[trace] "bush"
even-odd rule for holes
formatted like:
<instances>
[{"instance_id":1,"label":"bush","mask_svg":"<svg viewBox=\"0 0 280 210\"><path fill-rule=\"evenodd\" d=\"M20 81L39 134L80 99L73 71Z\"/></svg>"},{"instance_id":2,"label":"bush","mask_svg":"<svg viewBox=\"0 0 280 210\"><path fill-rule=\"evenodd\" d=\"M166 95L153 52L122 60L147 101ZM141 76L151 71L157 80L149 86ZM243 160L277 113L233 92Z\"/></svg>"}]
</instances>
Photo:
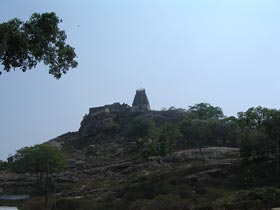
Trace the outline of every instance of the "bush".
<instances>
[{"instance_id":1,"label":"bush","mask_svg":"<svg viewBox=\"0 0 280 210\"><path fill-rule=\"evenodd\" d=\"M149 118L144 116L138 116L134 118L132 122L129 126L128 131L128 135L131 137L140 138L144 138L148 136L150 136L155 132L156 128L155 122Z\"/></svg>"}]
</instances>

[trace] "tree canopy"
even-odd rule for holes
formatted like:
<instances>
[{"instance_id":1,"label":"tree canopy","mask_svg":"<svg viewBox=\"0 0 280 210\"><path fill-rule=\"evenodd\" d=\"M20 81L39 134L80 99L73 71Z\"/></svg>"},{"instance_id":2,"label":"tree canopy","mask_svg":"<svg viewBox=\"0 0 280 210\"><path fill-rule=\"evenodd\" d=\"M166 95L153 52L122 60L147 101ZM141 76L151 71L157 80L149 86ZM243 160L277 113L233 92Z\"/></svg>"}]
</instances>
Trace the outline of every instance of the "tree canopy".
<instances>
[{"instance_id":1,"label":"tree canopy","mask_svg":"<svg viewBox=\"0 0 280 210\"><path fill-rule=\"evenodd\" d=\"M54 12L49 13L41 13L43 14L33 13L28 21L24 22L16 18L0 24L0 62L4 67L4 71L8 72L12 69L20 68L24 72L28 69L35 68L39 62L42 62L49 67L49 73L58 79L71 68L76 68L78 64L75 59L77 56L74 50L75 49L66 43L67 34L57 26L61 22L62 22Z\"/></svg>"},{"instance_id":2,"label":"tree canopy","mask_svg":"<svg viewBox=\"0 0 280 210\"><path fill-rule=\"evenodd\" d=\"M37 174L50 173L58 171L64 168L65 164L65 160L62 154L59 150L54 147L50 146L46 144L40 144L42 145L37 145L29 147L25 147L21 149L18 150L14 157L14 160L13 169L18 172L27 172Z\"/></svg>"},{"instance_id":3,"label":"tree canopy","mask_svg":"<svg viewBox=\"0 0 280 210\"><path fill-rule=\"evenodd\" d=\"M147 117L143 116L139 116L135 117L129 126L128 134L131 136L133 136L139 138L144 138L151 135L155 130L156 124L155 126L155 122L151 119Z\"/></svg>"},{"instance_id":4,"label":"tree canopy","mask_svg":"<svg viewBox=\"0 0 280 210\"><path fill-rule=\"evenodd\" d=\"M218 119L224 117L224 115L222 109L219 107L215 107L211 105L208 103L199 103L189 107L189 112L196 118L203 120L211 118L215 118Z\"/></svg>"}]
</instances>

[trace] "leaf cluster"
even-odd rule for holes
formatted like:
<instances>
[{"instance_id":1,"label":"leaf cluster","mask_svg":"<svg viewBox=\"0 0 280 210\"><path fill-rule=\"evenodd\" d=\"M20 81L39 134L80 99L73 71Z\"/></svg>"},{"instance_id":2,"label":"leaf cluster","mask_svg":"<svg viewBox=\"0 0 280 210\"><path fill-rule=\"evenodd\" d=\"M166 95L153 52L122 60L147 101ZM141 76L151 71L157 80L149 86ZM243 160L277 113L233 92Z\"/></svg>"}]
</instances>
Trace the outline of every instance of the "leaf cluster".
<instances>
[{"instance_id":1,"label":"leaf cluster","mask_svg":"<svg viewBox=\"0 0 280 210\"><path fill-rule=\"evenodd\" d=\"M35 68L38 63L42 61L45 65L49 66L49 73L58 79L71 68L76 68L78 64L75 58L77 57L73 47L65 43L67 37L64 31L59 29L58 24L61 22L54 12L50 13L34 13L28 21L24 22L16 18L0 24L0 62L4 67L4 71L8 72L12 69L20 68L24 72L28 69Z\"/></svg>"},{"instance_id":2,"label":"leaf cluster","mask_svg":"<svg viewBox=\"0 0 280 210\"><path fill-rule=\"evenodd\" d=\"M51 173L56 172L62 170L65 166L66 164L65 159L62 153L57 148L50 146L46 144L40 144L42 145L37 145L29 147L25 147L18 150L14 157L13 167L12 167L14 171L22 173L28 172L37 174L38 173L47 173L45 172Z\"/></svg>"},{"instance_id":3,"label":"leaf cluster","mask_svg":"<svg viewBox=\"0 0 280 210\"><path fill-rule=\"evenodd\" d=\"M218 146L238 146L239 127L238 126L237 119L234 117L225 117L221 108L212 106L208 103L199 103L192 106L187 110L184 119L180 123L180 129L183 135L182 144L188 147Z\"/></svg>"},{"instance_id":4,"label":"leaf cluster","mask_svg":"<svg viewBox=\"0 0 280 210\"><path fill-rule=\"evenodd\" d=\"M171 153L178 141L178 140L182 138L182 135L180 131L176 126L171 124L172 123L165 123L165 124L158 128L154 128L153 131L143 138L139 138L137 141L138 147L138 152L143 160L153 156L159 156L163 157L170 153Z\"/></svg>"},{"instance_id":5,"label":"leaf cluster","mask_svg":"<svg viewBox=\"0 0 280 210\"><path fill-rule=\"evenodd\" d=\"M276 147L276 145L280 143L280 110L274 109L270 109L263 107L254 107L250 108L245 112L238 112L238 118L239 126L241 130L241 140L242 138L240 154L244 157L248 157L252 156L263 157L271 148Z\"/></svg>"}]
</instances>

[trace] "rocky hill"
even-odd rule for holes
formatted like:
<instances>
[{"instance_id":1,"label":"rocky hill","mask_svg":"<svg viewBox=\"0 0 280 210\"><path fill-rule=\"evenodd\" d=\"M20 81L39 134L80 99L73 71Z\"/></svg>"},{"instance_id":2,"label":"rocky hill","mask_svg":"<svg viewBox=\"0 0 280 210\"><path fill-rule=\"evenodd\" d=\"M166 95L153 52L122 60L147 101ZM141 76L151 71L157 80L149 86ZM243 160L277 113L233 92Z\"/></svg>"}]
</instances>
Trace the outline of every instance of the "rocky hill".
<instances>
[{"instance_id":1,"label":"rocky hill","mask_svg":"<svg viewBox=\"0 0 280 210\"><path fill-rule=\"evenodd\" d=\"M50 205L53 209L66 210L104 209L159 210L228 209L262 209L274 206L280 205L280 191L274 187L280 185L277 176L271 176L272 162L261 162L244 165L239 156L239 148L229 147L230 143L223 141L223 145L214 145L221 141L215 141L212 146L186 146L181 139L169 154L162 156L150 156L146 159L139 158L138 137L130 134L130 125L136 117L144 117L153 121L157 128L167 123L174 124L183 121L187 113L181 109L173 109L162 111L152 111L138 104L131 107L126 104L114 104L91 108L81 121L81 125L78 132L69 132L48 141L45 143L57 148L63 152L67 160L68 166L66 170L60 173L51 174L50 187ZM9 204L18 205L20 209L37 210L44 209L44 188L39 188L34 175L30 174L17 174L8 170L0 171L0 188L3 194L31 194L31 199L20 203L11 201L0 201L0 204ZM144 103L148 103L145 98Z\"/></svg>"}]
</instances>

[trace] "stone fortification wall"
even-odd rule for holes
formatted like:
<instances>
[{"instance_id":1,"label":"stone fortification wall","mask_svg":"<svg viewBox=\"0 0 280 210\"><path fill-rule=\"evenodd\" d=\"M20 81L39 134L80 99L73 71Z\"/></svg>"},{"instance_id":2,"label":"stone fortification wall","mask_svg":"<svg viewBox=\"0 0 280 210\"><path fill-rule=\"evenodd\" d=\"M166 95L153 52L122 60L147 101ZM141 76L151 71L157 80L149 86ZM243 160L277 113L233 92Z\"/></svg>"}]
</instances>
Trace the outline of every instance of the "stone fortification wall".
<instances>
[{"instance_id":1,"label":"stone fortification wall","mask_svg":"<svg viewBox=\"0 0 280 210\"><path fill-rule=\"evenodd\" d=\"M114 112L123 111L127 111L131 110L131 107L128 105L124 103L122 104L118 103L114 103L114 104L102 106L100 107L94 107L89 109L89 115L96 114L102 112Z\"/></svg>"},{"instance_id":2,"label":"stone fortification wall","mask_svg":"<svg viewBox=\"0 0 280 210\"><path fill-rule=\"evenodd\" d=\"M110 111L105 109L107 108L104 106L100 106L102 107L94 107L89 109L89 114L93 114L101 112L106 112Z\"/></svg>"},{"instance_id":3,"label":"stone fortification wall","mask_svg":"<svg viewBox=\"0 0 280 210\"><path fill-rule=\"evenodd\" d=\"M85 115L81 123L81 128L80 126L79 132L82 137L91 136L95 135L106 130L108 130L113 129L115 125L114 120L116 116L117 113L124 113L124 114L132 110L130 106L126 104L114 103L114 104L91 108L89 110L89 114Z\"/></svg>"}]
</instances>

